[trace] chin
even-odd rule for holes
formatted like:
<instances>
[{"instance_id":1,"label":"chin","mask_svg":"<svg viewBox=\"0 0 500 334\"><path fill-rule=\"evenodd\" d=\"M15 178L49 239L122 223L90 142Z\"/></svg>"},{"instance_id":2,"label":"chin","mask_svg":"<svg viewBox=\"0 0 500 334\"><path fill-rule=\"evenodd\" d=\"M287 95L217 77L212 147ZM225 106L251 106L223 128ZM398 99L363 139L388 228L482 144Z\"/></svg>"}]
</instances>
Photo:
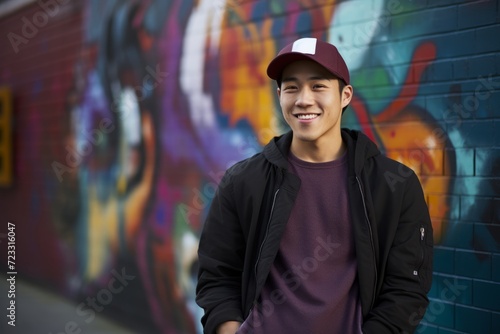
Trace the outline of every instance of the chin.
<instances>
[{"instance_id":1,"label":"chin","mask_svg":"<svg viewBox=\"0 0 500 334\"><path fill-rule=\"evenodd\" d=\"M311 143L317 141L319 138L319 136L313 134L301 133L299 132L295 134L295 139L299 140L303 142Z\"/></svg>"}]
</instances>

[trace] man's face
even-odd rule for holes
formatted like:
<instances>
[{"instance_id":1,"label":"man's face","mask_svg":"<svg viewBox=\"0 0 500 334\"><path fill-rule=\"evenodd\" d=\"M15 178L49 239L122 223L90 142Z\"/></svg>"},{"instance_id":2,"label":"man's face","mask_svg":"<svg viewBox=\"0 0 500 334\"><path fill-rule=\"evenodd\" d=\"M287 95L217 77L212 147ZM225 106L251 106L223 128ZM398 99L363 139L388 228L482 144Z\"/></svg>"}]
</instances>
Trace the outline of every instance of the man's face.
<instances>
[{"instance_id":1,"label":"man's face","mask_svg":"<svg viewBox=\"0 0 500 334\"><path fill-rule=\"evenodd\" d=\"M340 94L338 79L317 63L307 60L302 60L291 63L283 71L281 87L277 90L284 118L293 131L295 141L313 143L319 145L323 143L329 145L334 140L340 139L340 121L343 107L348 105L352 97L352 87L347 85Z\"/></svg>"}]
</instances>

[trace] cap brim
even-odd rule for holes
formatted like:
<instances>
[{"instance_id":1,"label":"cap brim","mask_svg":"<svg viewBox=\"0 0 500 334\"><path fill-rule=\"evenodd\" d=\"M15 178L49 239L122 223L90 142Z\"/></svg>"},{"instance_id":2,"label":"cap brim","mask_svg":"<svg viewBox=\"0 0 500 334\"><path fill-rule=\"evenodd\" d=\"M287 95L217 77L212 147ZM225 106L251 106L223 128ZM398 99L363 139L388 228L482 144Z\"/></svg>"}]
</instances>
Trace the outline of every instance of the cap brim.
<instances>
[{"instance_id":1,"label":"cap brim","mask_svg":"<svg viewBox=\"0 0 500 334\"><path fill-rule=\"evenodd\" d=\"M285 54L280 55L273 59L268 66L267 70L267 74L271 79L276 80L280 79L283 71L286 66L293 62L301 60L310 60L315 62L324 67L324 66L311 57L314 55L310 55L298 52L290 52Z\"/></svg>"}]
</instances>

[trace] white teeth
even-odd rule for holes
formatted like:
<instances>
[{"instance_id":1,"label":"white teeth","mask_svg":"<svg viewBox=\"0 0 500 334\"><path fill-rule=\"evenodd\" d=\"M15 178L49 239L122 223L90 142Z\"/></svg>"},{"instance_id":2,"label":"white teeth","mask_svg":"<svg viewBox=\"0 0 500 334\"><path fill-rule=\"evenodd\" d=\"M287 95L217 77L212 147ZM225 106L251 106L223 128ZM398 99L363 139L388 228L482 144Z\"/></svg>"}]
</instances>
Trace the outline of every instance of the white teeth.
<instances>
[{"instance_id":1,"label":"white teeth","mask_svg":"<svg viewBox=\"0 0 500 334\"><path fill-rule=\"evenodd\" d=\"M316 118L319 115L315 114L301 114L297 115L298 118L304 120L308 120Z\"/></svg>"}]
</instances>

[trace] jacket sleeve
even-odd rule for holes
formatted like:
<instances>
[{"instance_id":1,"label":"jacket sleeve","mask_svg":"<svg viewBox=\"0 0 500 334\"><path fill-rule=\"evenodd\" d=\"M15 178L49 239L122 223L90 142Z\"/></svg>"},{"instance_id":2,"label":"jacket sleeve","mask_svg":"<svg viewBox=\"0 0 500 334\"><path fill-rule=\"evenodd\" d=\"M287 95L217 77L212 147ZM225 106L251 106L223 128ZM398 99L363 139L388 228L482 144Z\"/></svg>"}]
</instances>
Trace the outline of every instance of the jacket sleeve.
<instances>
[{"instance_id":1,"label":"jacket sleeve","mask_svg":"<svg viewBox=\"0 0 500 334\"><path fill-rule=\"evenodd\" d=\"M245 244L234 203L233 185L230 180L229 174L227 171L220 184L213 200L201 234L198 252L199 264L198 281L196 291L196 300L199 306L203 308L205 313L201 320L205 333L214 334L217 326L222 323L229 320L243 322L241 299L241 279L243 264Z\"/></svg>"},{"instance_id":2,"label":"jacket sleeve","mask_svg":"<svg viewBox=\"0 0 500 334\"><path fill-rule=\"evenodd\" d=\"M420 322L429 303L427 296L431 286L432 276L433 244L433 231L429 213L419 181L413 171L404 184L404 189L400 217L392 244L389 251L384 277L379 277L382 281L381 289L375 301L375 305L366 318L363 327L363 332L367 334L400 333L413 333Z\"/></svg>"}]
</instances>

